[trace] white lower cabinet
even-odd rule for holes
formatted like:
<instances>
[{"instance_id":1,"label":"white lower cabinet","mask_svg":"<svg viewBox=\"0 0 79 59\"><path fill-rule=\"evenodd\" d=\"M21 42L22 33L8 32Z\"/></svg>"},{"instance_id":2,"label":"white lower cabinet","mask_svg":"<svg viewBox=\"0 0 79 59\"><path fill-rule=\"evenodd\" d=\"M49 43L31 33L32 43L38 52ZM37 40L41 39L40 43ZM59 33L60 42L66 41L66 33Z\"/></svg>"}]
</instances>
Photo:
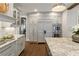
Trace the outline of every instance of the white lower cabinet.
<instances>
[{"instance_id":1,"label":"white lower cabinet","mask_svg":"<svg viewBox=\"0 0 79 59\"><path fill-rule=\"evenodd\" d=\"M7 45L0 49L0 56L5 56L16 55L16 48L15 50L16 46L15 48L16 41L14 42L13 42L8 45Z\"/></svg>"},{"instance_id":2,"label":"white lower cabinet","mask_svg":"<svg viewBox=\"0 0 79 59\"><path fill-rule=\"evenodd\" d=\"M17 52L17 56L18 55L22 52L25 47L25 37L20 37L19 39L18 37L17 43L16 47L17 45L17 50L16 48Z\"/></svg>"},{"instance_id":3,"label":"white lower cabinet","mask_svg":"<svg viewBox=\"0 0 79 59\"><path fill-rule=\"evenodd\" d=\"M17 39L17 40L1 48L0 49L0 56L18 56L23 50L25 46L25 40L24 36Z\"/></svg>"}]
</instances>

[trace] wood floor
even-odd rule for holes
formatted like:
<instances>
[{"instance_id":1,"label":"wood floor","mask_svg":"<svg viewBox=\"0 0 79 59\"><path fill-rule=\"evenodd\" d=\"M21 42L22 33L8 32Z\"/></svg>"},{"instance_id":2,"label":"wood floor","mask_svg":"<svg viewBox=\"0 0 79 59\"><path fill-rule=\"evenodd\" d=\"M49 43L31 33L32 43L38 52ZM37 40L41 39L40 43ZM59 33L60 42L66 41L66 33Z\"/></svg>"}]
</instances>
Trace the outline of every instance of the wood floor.
<instances>
[{"instance_id":1,"label":"wood floor","mask_svg":"<svg viewBox=\"0 0 79 59\"><path fill-rule=\"evenodd\" d=\"M47 56L48 55L48 51L47 44L45 43L34 43L26 42L25 48L20 55L21 56Z\"/></svg>"}]
</instances>

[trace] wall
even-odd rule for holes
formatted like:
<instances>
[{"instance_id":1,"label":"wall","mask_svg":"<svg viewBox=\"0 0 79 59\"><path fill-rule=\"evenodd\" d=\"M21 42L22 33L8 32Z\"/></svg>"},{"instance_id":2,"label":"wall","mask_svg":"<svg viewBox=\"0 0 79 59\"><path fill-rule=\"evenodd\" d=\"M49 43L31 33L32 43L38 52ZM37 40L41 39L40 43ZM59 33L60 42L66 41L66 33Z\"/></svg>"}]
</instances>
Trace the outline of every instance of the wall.
<instances>
[{"instance_id":1,"label":"wall","mask_svg":"<svg viewBox=\"0 0 79 59\"><path fill-rule=\"evenodd\" d=\"M35 41L37 40L38 37L37 37L37 34L38 36L40 35L38 35L39 31L42 32L42 31L40 31L41 29L44 30L45 28L47 28L48 32L47 32L48 34L46 36L52 36L52 24L54 24L54 23L61 23L63 21L61 20L61 13L34 13L34 14L29 14L29 15L27 15L27 23L26 24L27 27L26 27L26 31L27 33L26 33L27 41L29 39L32 41L33 39L36 39ZM35 35L35 37L33 37L33 33ZM44 26L45 24L46 26ZM44 28L42 28L44 26ZM38 28L38 27L40 27ZM42 35L43 36L43 34ZM40 26L39 25L40 25ZM47 26L47 27L46 26ZM39 29L39 30L38 30ZM34 33L33 32L34 32ZM35 32L36 32L36 33ZM41 34L40 34L41 35ZM40 37L41 38L41 37ZM31 39L32 39L32 40Z\"/></svg>"},{"instance_id":2,"label":"wall","mask_svg":"<svg viewBox=\"0 0 79 59\"><path fill-rule=\"evenodd\" d=\"M10 29L11 22L10 24L10 22L6 22L0 21L0 37L7 34L15 34L15 28L11 27L12 28L14 29Z\"/></svg>"},{"instance_id":3,"label":"wall","mask_svg":"<svg viewBox=\"0 0 79 59\"><path fill-rule=\"evenodd\" d=\"M78 21L79 11L79 5L74 8L70 10L66 10L63 14L62 17L62 21L63 29L62 27L63 31L63 37L71 37L73 33L72 34L73 30L72 32L72 27L76 25L77 23L78 25Z\"/></svg>"},{"instance_id":4,"label":"wall","mask_svg":"<svg viewBox=\"0 0 79 59\"><path fill-rule=\"evenodd\" d=\"M5 17L8 18L10 17L6 17L8 16L12 17L13 17L13 9L14 11L13 7L13 3L9 3L9 10L5 13L0 13L6 15L8 15L6 16L2 16L0 19L0 37L7 33L8 32L10 33L10 29L9 31L7 31L4 29L11 26L10 25L14 22L7 22L10 21L11 18L7 20L9 21L6 21ZM14 32L13 30L14 34L16 33ZM15 20L15 19L14 18L14 20ZM5 21L2 21L3 20Z\"/></svg>"},{"instance_id":5,"label":"wall","mask_svg":"<svg viewBox=\"0 0 79 59\"><path fill-rule=\"evenodd\" d=\"M66 10L62 15L62 33L63 37L67 37L68 36L68 32L67 25L68 27L67 22L68 11Z\"/></svg>"}]
</instances>

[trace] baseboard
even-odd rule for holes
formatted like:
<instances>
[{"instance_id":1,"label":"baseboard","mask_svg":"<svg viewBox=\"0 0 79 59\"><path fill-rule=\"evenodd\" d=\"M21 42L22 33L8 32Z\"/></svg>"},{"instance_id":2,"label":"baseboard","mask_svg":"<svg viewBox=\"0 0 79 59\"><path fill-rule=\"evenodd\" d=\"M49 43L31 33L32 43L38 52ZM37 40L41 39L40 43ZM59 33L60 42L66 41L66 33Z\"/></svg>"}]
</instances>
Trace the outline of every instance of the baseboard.
<instances>
[{"instance_id":1,"label":"baseboard","mask_svg":"<svg viewBox=\"0 0 79 59\"><path fill-rule=\"evenodd\" d=\"M32 41L26 41L29 42L31 44L46 44L46 42L42 42Z\"/></svg>"}]
</instances>

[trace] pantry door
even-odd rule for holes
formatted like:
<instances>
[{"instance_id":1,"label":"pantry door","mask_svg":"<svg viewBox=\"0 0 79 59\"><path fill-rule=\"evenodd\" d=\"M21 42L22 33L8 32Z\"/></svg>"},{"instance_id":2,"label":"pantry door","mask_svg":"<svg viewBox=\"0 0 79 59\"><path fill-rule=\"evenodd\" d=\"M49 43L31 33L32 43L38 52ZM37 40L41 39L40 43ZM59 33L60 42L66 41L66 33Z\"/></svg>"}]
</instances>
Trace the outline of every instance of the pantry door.
<instances>
[{"instance_id":1,"label":"pantry door","mask_svg":"<svg viewBox=\"0 0 79 59\"><path fill-rule=\"evenodd\" d=\"M38 37L38 42L45 42L45 37L52 37L52 25L51 21L39 21L38 23L38 27L36 28L38 28L37 32L38 30L37 34L38 32L38 36L37 39ZM46 31L46 33L43 32Z\"/></svg>"},{"instance_id":2,"label":"pantry door","mask_svg":"<svg viewBox=\"0 0 79 59\"><path fill-rule=\"evenodd\" d=\"M38 42L45 42L44 35L44 31L43 33L44 27L44 23L40 22L38 22L38 28L37 26L38 30L37 28L38 37L37 38Z\"/></svg>"}]
</instances>

